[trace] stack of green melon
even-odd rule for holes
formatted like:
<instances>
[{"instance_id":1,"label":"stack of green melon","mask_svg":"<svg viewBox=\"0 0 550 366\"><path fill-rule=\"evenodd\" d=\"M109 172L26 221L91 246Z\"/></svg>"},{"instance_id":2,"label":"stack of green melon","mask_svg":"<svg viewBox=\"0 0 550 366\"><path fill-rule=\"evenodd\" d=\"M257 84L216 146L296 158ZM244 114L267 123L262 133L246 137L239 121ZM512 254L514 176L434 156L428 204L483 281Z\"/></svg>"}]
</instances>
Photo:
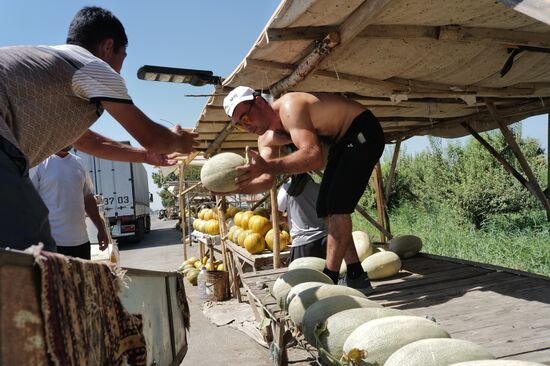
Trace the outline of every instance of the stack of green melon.
<instances>
[{"instance_id":1,"label":"stack of green melon","mask_svg":"<svg viewBox=\"0 0 550 366\"><path fill-rule=\"evenodd\" d=\"M451 338L447 331L435 322L400 310L385 308L373 301L357 290L339 285L334 285L328 277L322 273L325 264L323 259L308 257L293 261L289 267L289 271L280 276L273 285L271 293L282 309L287 311L290 319L308 342L318 349L319 357L322 364L329 365L441 366L455 364L462 366L489 366L496 365L494 358L486 349L469 341ZM355 245L364 268L372 279L385 278L395 275L401 267L400 257L407 258L417 253L421 247L421 240L414 236L398 237L390 243L388 251L374 252L366 234L355 232L353 236ZM498 361L498 365L527 366L536 364L513 361Z\"/></svg>"}]
</instances>

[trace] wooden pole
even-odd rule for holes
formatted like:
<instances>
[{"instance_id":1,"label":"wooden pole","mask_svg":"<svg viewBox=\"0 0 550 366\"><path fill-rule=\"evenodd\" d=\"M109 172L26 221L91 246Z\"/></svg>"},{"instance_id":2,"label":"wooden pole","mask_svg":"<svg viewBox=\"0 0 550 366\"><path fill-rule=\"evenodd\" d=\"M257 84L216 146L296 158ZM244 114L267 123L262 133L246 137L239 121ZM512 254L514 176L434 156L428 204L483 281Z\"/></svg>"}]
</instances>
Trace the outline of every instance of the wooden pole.
<instances>
[{"instance_id":1,"label":"wooden pole","mask_svg":"<svg viewBox=\"0 0 550 366\"><path fill-rule=\"evenodd\" d=\"M179 165L179 184L178 197L180 210L180 214L182 221L180 224L182 234L183 252L184 260L187 260L187 250L186 239L185 216L185 205L182 194L184 187L184 173L186 166L184 162Z\"/></svg>"},{"instance_id":2,"label":"wooden pole","mask_svg":"<svg viewBox=\"0 0 550 366\"><path fill-rule=\"evenodd\" d=\"M391 185L392 185L395 174L400 148L401 143L403 139L398 139L395 145L395 147L392 159L388 180L386 184L385 198L386 204L389 200L389 198L391 191Z\"/></svg>"},{"instance_id":3,"label":"wooden pole","mask_svg":"<svg viewBox=\"0 0 550 366\"><path fill-rule=\"evenodd\" d=\"M535 176L530 167L514 137L500 117L494 104L489 101L485 101L486 105L490 113L494 120L498 125L508 144L516 157L534 190L536 194L536 196L542 204L547 214L547 221L550 221L550 203L542 191Z\"/></svg>"},{"instance_id":4,"label":"wooden pole","mask_svg":"<svg viewBox=\"0 0 550 366\"><path fill-rule=\"evenodd\" d=\"M224 196L216 195L216 205L218 213L218 216L220 235L221 238L226 237L227 231L225 224L225 213L227 206L226 201ZM228 269L228 264L226 248L224 240L220 239L220 243L222 250L222 259L224 266L224 268Z\"/></svg>"},{"instance_id":5,"label":"wooden pole","mask_svg":"<svg viewBox=\"0 0 550 366\"><path fill-rule=\"evenodd\" d=\"M270 191L271 195L271 210L273 229L273 268L276 269L281 267L280 258L280 244L279 221L279 215L277 199L277 190L274 184Z\"/></svg>"},{"instance_id":6,"label":"wooden pole","mask_svg":"<svg viewBox=\"0 0 550 366\"><path fill-rule=\"evenodd\" d=\"M374 185L376 198L376 202L378 217L378 221L380 225L387 229L387 224L385 221L385 216L384 211L385 209L383 192L382 185L381 169L380 162L375 165L374 174ZM380 231L380 238L381 242L385 243L386 239L384 234Z\"/></svg>"}]
</instances>

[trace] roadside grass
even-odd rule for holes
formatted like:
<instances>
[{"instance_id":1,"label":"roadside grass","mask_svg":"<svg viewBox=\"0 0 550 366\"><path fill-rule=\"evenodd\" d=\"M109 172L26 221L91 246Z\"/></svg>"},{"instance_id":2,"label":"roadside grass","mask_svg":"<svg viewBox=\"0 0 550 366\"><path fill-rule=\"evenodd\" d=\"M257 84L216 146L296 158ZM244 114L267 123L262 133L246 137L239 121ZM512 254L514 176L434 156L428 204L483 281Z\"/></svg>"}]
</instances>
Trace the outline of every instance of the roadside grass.
<instances>
[{"instance_id":1,"label":"roadside grass","mask_svg":"<svg viewBox=\"0 0 550 366\"><path fill-rule=\"evenodd\" d=\"M482 230L476 230L472 224L466 223L453 209L446 207L425 207L409 204L405 204L390 214L391 231L393 235L400 235L411 234L420 237L423 242L422 252L490 264L550 276L550 226L547 222L543 212L535 212L528 214L502 215L488 219ZM376 242L380 240L379 232L358 213L354 213L352 217L354 230L362 230L368 232L371 238ZM371 211L372 217L376 217L376 213Z\"/></svg>"}]
</instances>

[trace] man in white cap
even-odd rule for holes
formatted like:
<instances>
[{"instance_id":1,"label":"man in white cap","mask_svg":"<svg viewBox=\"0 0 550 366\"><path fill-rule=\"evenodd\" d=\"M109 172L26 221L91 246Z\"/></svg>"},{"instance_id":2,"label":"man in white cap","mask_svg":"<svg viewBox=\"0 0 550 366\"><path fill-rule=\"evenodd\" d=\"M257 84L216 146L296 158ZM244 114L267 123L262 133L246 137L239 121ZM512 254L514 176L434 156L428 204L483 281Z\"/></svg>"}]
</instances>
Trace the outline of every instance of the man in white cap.
<instances>
[{"instance_id":1,"label":"man in white cap","mask_svg":"<svg viewBox=\"0 0 550 366\"><path fill-rule=\"evenodd\" d=\"M332 94L294 92L288 93L271 103L249 87L239 86L229 93L224 102L225 111L239 127L258 135L259 152L249 151L250 161L248 165L237 168L242 174L236 181L239 192L254 193L269 190L277 174L296 174L323 168L324 160L321 145L326 144L330 146L327 162L317 202L317 215L325 220L328 226L327 258L324 272L337 284L341 263L344 259L347 266L346 285L368 292L371 288L368 276L363 270L353 243L351 215L366 187L373 169L383 152L385 141L380 123L372 113L362 105L352 100ZM279 147L293 143L298 150L288 155L279 158Z\"/></svg>"}]
</instances>

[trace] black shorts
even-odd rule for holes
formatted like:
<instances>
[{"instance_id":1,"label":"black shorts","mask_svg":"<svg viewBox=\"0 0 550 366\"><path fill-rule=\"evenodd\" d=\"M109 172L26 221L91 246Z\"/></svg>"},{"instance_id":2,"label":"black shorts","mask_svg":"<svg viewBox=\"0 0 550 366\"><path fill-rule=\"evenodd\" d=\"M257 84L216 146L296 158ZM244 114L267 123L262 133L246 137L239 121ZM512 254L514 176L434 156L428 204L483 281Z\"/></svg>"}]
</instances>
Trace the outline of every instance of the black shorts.
<instances>
[{"instance_id":1,"label":"black shorts","mask_svg":"<svg viewBox=\"0 0 550 366\"><path fill-rule=\"evenodd\" d=\"M348 130L340 141L330 147L327 164L322 181L316 206L318 217L322 218L334 214L352 214L369 181L372 171L382 155L385 144L383 131L378 120L370 111L366 110L354 119Z\"/></svg>"},{"instance_id":2,"label":"black shorts","mask_svg":"<svg viewBox=\"0 0 550 366\"><path fill-rule=\"evenodd\" d=\"M301 245L295 247L291 247L290 254L290 262L291 262L298 258L307 257L317 257L325 259L326 257L326 250L327 236L319 239L313 242Z\"/></svg>"}]
</instances>

